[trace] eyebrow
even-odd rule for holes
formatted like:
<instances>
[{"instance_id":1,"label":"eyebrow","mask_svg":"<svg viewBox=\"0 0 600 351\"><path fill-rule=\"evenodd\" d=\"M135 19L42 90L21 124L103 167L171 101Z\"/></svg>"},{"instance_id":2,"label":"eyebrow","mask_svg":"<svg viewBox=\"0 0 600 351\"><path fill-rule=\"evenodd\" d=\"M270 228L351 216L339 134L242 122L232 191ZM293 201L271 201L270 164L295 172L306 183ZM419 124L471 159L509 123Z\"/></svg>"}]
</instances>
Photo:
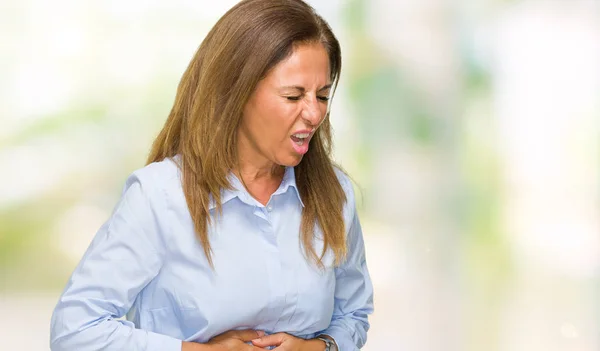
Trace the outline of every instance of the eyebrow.
<instances>
[{"instance_id":1,"label":"eyebrow","mask_svg":"<svg viewBox=\"0 0 600 351\"><path fill-rule=\"evenodd\" d=\"M284 86L280 88L283 90L288 89L292 89L297 90L301 92L305 92L307 90L303 87L299 86ZM321 92L331 88L332 86L332 84L327 84L318 90L318 92Z\"/></svg>"}]
</instances>

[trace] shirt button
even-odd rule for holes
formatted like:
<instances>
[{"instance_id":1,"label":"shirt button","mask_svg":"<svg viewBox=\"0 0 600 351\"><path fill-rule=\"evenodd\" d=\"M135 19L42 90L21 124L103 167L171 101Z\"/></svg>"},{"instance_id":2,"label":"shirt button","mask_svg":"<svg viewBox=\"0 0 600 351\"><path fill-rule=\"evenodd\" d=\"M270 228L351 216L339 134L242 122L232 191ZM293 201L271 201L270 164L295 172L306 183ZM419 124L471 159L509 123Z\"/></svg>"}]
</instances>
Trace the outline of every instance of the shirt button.
<instances>
[{"instance_id":1,"label":"shirt button","mask_svg":"<svg viewBox=\"0 0 600 351\"><path fill-rule=\"evenodd\" d=\"M267 206L267 211L271 212L273 208L271 207L273 206Z\"/></svg>"}]
</instances>

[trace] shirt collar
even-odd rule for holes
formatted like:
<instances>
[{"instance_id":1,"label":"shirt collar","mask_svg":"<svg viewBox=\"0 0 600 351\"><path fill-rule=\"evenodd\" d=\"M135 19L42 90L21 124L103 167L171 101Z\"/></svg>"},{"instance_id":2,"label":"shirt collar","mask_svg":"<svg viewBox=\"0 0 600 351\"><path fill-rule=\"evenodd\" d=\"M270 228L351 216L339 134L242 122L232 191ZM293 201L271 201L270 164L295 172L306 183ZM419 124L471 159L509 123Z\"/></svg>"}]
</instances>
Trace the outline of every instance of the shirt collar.
<instances>
[{"instance_id":1,"label":"shirt collar","mask_svg":"<svg viewBox=\"0 0 600 351\"><path fill-rule=\"evenodd\" d=\"M236 197L245 203L253 206L258 204L258 201L253 198L247 191L237 176L230 172L228 176L228 179L233 189L221 189L221 204L224 204ZM294 167L286 167L282 181L280 185L273 195L278 195L287 192L290 187L292 187L302 207L304 207L296 182ZM209 210L215 209L216 205L214 200L211 196L209 204Z\"/></svg>"},{"instance_id":2,"label":"shirt collar","mask_svg":"<svg viewBox=\"0 0 600 351\"><path fill-rule=\"evenodd\" d=\"M301 198L298 187L297 187L295 175L295 171L294 167L286 167L283 179L279 188L275 191L274 195L282 194L288 191L289 188L292 187L302 207L304 207L304 204Z\"/></svg>"}]
</instances>

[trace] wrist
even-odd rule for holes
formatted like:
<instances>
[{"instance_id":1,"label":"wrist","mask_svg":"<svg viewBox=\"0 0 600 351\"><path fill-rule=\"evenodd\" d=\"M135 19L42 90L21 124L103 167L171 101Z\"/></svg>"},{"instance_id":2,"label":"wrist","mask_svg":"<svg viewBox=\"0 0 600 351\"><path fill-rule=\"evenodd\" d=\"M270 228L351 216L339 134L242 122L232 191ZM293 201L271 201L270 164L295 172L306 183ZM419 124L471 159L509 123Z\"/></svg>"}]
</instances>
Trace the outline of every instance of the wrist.
<instances>
[{"instance_id":1,"label":"wrist","mask_svg":"<svg viewBox=\"0 0 600 351\"><path fill-rule=\"evenodd\" d=\"M325 351L339 351L336 343L334 339L330 336L326 334L321 334L316 337L316 339L323 341L325 345Z\"/></svg>"},{"instance_id":2,"label":"wrist","mask_svg":"<svg viewBox=\"0 0 600 351\"><path fill-rule=\"evenodd\" d=\"M306 346L303 351L324 351L326 348L326 344L323 340L317 339L308 339L310 340L306 340Z\"/></svg>"},{"instance_id":3,"label":"wrist","mask_svg":"<svg viewBox=\"0 0 600 351\"><path fill-rule=\"evenodd\" d=\"M192 342L182 342L182 351L215 351L213 345L196 343Z\"/></svg>"}]
</instances>

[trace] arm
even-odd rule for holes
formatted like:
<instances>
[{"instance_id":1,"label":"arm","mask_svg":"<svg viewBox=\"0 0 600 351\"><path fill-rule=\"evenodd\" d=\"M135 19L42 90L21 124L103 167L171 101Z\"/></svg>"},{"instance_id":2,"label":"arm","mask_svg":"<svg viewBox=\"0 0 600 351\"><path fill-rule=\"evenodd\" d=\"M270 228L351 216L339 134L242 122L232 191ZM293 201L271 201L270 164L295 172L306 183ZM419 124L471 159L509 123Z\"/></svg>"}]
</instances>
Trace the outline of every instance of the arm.
<instances>
[{"instance_id":1,"label":"arm","mask_svg":"<svg viewBox=\"0 0 600 351\"><path fill-rule=\"evenodd\" d=\"M163 256L158 248L162 246L160 236L161 229L156 214L161 201L150 201L153 189L143 187L139 178L134 175L129 178L121 199L110 219L101 227L81 261L73 273L53 313L51 324L51 349L55 351L118 350L141 351L181 351L182 341L171 337L138 329L130 321L116 320L128 312L140 291L157 275L162 265Z\"/></svg>"},{"instance_id":2,"label":"arm","mask_svg":"<svg viewBox=\"0 0 600 351\"><path fill-rule=\"evenodd\" d=\"M348 243L348 255L344 263L335 269L336 282L333 317L329 327L321 333L330 337L336 342L339 351L353 351L358 350L365 344L369 327L368 317L373 311L373 288L366 264L364 243L361 226L354 205L353 194L350 190L349 203L352 207L351 218L352 218L347 237Z\"/></svg>"}]
</instances>

